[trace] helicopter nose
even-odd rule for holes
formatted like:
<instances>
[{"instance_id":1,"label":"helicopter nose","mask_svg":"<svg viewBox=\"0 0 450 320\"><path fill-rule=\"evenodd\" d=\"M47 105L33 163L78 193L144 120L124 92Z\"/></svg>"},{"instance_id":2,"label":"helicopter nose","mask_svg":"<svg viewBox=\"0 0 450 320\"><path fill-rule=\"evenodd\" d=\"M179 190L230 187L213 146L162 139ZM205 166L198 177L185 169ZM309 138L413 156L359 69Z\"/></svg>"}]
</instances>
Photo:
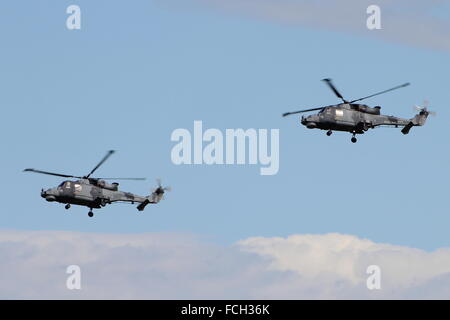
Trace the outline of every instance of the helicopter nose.
<instances>
[{"instance_id":1,"label":"helicopter nose","mask_svg":"<svg viewBox=\"0 0 450 320\"><path fill-rule=\"evenodd\" d=\"M52 191L51 193L51 189L50 189L46 191L45 192L42 188L41 193L41 197L45 199L45 200L49 202L56 201L56 197L53 193Z\"/></svg>"},{"instance_id":2,"label":"helicopter nose","mask_svg":"<svg viewBox=\"0 0 450 320\"><path fill-rule=\"evenodd\" d=\"M317 125L314 118L311 116L307 116L309 117L302 117L301 121L302 125L306 126L307 128L312 129L317 127Z\"/></svg>"},{"instance_id":3,"label":"helicopter nose","mask_svg":"<svg viewBox=\"0 0 450 320\"><path fill-rule=\"evenodd\" d=\"M308 124L307 123L307 120L303 115L301 119L301 124L304 125Z\"/></svg>"}]
</instances>

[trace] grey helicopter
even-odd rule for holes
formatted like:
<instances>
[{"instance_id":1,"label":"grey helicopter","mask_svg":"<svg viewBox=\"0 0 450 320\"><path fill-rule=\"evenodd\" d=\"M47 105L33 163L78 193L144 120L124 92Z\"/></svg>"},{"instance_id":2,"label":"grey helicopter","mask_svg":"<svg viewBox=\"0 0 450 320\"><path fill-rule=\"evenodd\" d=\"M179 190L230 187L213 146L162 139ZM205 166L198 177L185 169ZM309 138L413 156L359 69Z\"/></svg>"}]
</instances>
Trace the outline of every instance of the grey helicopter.
<instances>
[{"instance_id":1,"label":"grey helicopter","mask_svg":"<svg viewBox=\"0 0 450 320\"><path fill-rule=\"evenodd\" d=\"M157 179L157 186L149 196L141 196L131 193L117 190L119 185L117 182L110 183L105 180L145 180L145 178L94 178L90 176L116 151L110 150L98 164L92 169L90 173L84 176L80 176L68 175L32 169L25 169L24 172L31 172L67 178L72 178L79 179L74 181L70 180L63 181L59 186L45 190L41 189L41 197L50 202L56 202L66 204L64 209L68 209L73 205L85 206L89 208L88 216L93 217L93 213L92 209L99 209L113 203L119 202L132 203L130 204L138 203L137 209L142 212L148 204L157 204L163 199L166 191L170 191L171 187L162 187L160 179Z\"/></svg>"},{"instance_id":2,"label":"grey helicopter","mask_svg":"<svg viewBox=\"0 0 450 320\"><path fill-rule=\"evenodd\" d=\"M383 126L402 127L401 132L406 135L413 126L423 126L428 116L435 113L428 110L426 105L421 107L415 106L419 112L412 119L407 119L386 115L381 115L381 106L369 107L368 105L356 103L357 102L410 85L410 83L406 83L365 97L349 101L344 98L336 88L329 78L321 80L326 83L336 96L344 102L338 104L292 112L287 112L282 115L284 117L291 115L296 114L320 110L317 114L306 116L302 116L300 123L310 129L316 129L327 130L327 136L331 136L334 131L342 131L352 133L351 142L356 143L357 141L356 134L364 134L367 130Z\"/></svg>"}]
</instances>

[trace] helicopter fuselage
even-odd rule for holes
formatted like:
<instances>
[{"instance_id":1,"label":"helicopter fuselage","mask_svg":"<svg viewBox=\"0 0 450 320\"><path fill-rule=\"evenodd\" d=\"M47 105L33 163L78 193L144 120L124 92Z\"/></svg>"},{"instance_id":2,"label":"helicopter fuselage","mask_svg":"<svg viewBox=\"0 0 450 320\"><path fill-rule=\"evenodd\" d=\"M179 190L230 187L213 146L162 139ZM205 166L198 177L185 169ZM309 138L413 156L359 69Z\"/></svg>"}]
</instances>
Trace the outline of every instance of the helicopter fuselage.
<instances>
[{"instance_id":1,"label":"helicopter fuselage","mask_svg":"<svg viewBox=\"0 0 450 320\"><path fill-rule=\"evenodd\" d=\"M362 134L369 129L381 126L392 126L396 127L400 126L405 127L411 120L393 116L383 115L380 112L381 107L371 107L361 104L356 104L342 103L342 104L327 106L323 108L317 114L301 117L301 123L310 129L317 129L349 132L357 134Z\"/></svg>"},{"instance_id":2,"label":"helicopter fuselage","mask_svg":"<svg viewBox=\"0 0 450 320\"><path fill-rule=\"evenodd\" d=\"M105 206L114 202L120 202L141 203L145 202L148 198L127 192L118 191L118 184L108 184L100 180L93 184L87 178L74 181L63 181L58 187L42 190L41 195L43 198L50 202L55 202L85 206L91 208L100 208Z\"/></svg>"}]
</instances>

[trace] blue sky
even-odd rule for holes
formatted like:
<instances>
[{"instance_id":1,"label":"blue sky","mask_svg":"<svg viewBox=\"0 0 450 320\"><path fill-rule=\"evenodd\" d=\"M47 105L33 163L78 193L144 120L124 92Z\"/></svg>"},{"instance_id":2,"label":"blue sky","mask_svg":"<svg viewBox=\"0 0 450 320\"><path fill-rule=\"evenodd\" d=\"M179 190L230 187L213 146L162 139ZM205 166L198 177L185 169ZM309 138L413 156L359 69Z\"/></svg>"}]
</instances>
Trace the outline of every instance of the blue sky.
<instances>
[{"instance_id":1,"label":"blue sky","mask_svg":"<svg viewBox=\"0 0 450 320\"><path fill-rule=\"evenodd\" d=\"M375 37L367 30L351 33L344 29L289 23L203 5L201 1L183 5L176 1L166 3L151 1L78 1L13 1L1 3L0 33L2 41L0 87L2 151L0 228L26 230L63 230L124 233L145 232L175 232L200 234L220 243L232 243L244 237L337 232L388 243L430 250L450 245L448 230L450 215L447 208L450 155L447 147L449 118L447 81L450 68L449 51L387 37ZM171 132L178 128L193 129L193 120L202 120L205 128L280 128L280 170L277 176L259 176L259 166L175 166L170 162ZM299 125L297 117L281 118L281 112L336 103L338 99L319 79L331 77L345 97L357 98L409 81L412 86L366 101L371 105L381 105L384 113L407 117L413 117L412 106L427 99L438 116L430 118L426 126L413 129L407 137L395 129L371 130L352 145L349 134L339 133L327 138L324 131L311 131ZM146 176L148 182L123 182L121 189L147 195L157 176L174 188L166 200L139 213L133 206L114 205L97 212L95 218L89 220L86 208L76 207L66 212L62 205L45 202L39 195L40 189L58 185L59 178L21 173L29 167L79 175L87 173L110 148L118 151L97 173L103 176ZM70 31L65 28L67 6L75 3L82 8L82 30ZM364 26L366 15L362 11L361 20ZM381 32L390 33L386 26Z\"/></svg>"}]
</instances>

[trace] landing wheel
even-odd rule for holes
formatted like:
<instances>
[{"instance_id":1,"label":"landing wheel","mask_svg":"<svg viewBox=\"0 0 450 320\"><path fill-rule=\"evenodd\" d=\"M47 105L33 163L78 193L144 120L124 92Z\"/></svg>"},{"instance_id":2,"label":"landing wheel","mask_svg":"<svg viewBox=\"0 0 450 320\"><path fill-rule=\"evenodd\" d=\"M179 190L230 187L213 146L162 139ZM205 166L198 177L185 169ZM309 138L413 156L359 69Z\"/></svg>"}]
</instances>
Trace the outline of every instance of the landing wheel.
<instances>
[{"instance_id":1,"label":"landing wheel","mask_svg":"<svg viewBox=\"0 0 450 320\"><path fill-rule=\"evenodd\" d=\"M356 143L357 142L357 138L353 136L351 139L352 144L353 143Z\"/></svg>"},{"instance_id":2,"label":"landing wheel","mask_svg":"<svg viewBox=\"0 0 450 320\"><path fill-rule=\"evenodd\" d=\"M65 207L66 210L70 209L71 205L70 204L66 204Z\"/></svg>"},{"instance_id":3,"label":"landing wheel","mask_svg":"<svg viewBox=\"0 0 450 320\"><path fill-rule=\"evenodd\" d=\"M94 215L92 211L89 211L88 214L89 217L93 217L93 215Z\"/></svg>"},{"instance_id":4,"label":"landing wheel","mask_svg":"<svg viewBox=\"0 0 450 320\"><path fill-rule=\"evenodd\" d=\"M328 130L326 134L328 135L326 136L331 136L332 135L332 131L330 130Z\"/></svg>"}]
</instances>

